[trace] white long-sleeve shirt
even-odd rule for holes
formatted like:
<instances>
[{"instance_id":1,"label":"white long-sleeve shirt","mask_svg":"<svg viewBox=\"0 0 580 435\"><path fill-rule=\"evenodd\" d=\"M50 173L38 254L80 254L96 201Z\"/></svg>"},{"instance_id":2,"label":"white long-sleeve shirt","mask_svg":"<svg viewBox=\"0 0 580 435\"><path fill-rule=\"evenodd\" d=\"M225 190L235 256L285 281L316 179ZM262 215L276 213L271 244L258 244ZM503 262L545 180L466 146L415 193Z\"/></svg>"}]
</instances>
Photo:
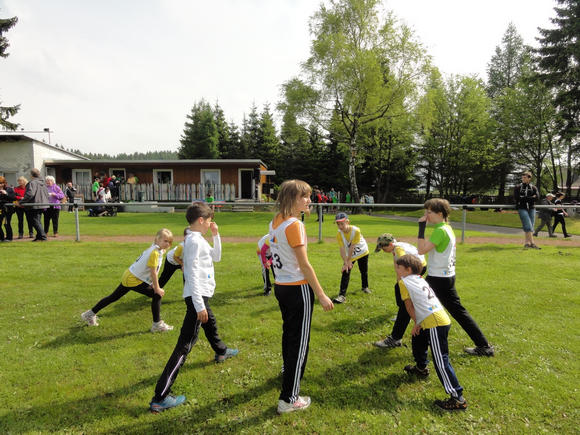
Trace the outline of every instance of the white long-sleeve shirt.
<instances>
[{"instance_id":1,"label":"white long-sleeve shirt","mask_svg":"<svg viewBox=\"0 0 580 435\"><path fill-rule=\"evenodd\" d=\"M183 295L184 298L191 297L195 308L197 312L205 310L205 305L202 297L212 297L214 293L216 284L215 281L213 262L219 262L221 259L221 240L219 234L213 237L213 247L205 240L200 232L192 231L187 234L184 241L183 256L183 273L185 280Z\"/></svg>"}]
</instances>

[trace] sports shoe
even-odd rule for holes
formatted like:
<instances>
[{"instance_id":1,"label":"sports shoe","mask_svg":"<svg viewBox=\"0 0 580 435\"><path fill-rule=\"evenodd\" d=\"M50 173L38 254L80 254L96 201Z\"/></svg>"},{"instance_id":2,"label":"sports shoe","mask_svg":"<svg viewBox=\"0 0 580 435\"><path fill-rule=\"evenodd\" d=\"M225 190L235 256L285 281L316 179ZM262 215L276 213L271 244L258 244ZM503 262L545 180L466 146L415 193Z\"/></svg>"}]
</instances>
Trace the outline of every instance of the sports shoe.
<instances>
[{"instance_id":1,"label":"sports shoe","mask_svg":"<svg viewBox=\"0 0 580 435\"><path fill-rule=\"evenodd\" d=\"M339 295L333 299L333 302L336 303L341 304L345 302L346 302L346 297L343 295Z\"/></svg>"},{"instance_id":2,"label":"sports shoe","mask_svg":"<svg viewBox=\"0 0 580 435\"><path fill-rule=\"evenodd\" d=\"M410 365L410 364L406 366L405 365L404 370L410 375L415 375L421 378L425 378L429 376L429 370L427 366L423 369L418 368L416 365Z\"/></svg>"},{"instance_id":3,"label":"sports shoe","mask_svg":"<svg viewBox=\"0 0 580 435\"><path fill-rule=\"evenodd\" d=\"M491 344L487 346L481 346L466 348L463 350L468 354L478 356L494 356L494 348Z\"/></svg>"},{"instance_id":4,"label":"sports shoe","mask_svg":"<svg viewBox=\"0 0 580 435\"><path fill-rule=\"evenodd\" d=\"M538 245L532 243L529 247L533 249L541 250L541 248L537 246Z\"/></svg>"},{"instance_id":5,"label":"sports shoe","mask_svg":"<svg viewBox=\"0 0 580 435\"><path fill-rule=\"evenodd\" d=\"M563 236L565 237L563 238L570 238L573 236L568 234Z\"/></svg>"},{"instance_id":6,"label":"sports shoe","mask_svg":"<svg viewBox=\"0 0 580 435\"><path fill-rule=\"evenodd\" d=\"M289 403L283 400L279 400L277 410L278 414L280 414L303 410L309 407L311 403L310 397L306 396L299 396L297 400L293 403Z\"/></svg>"},{"instance_id":7,"label":"sports shoe","mask_svg":"<svg viewBox=\"0 0 580 435\"><path fill-rule=\"evenodd\" d=\"M162 320L158 321L160 322L153 322L151 329L152 334L153 333L158 332L163 332L170 331L174 329L174 327L170 325L168 325Z\"/></svg>"},{"instance_id":8,"label":"sports shoe","mask_svg":"<svg viewBox=\"0 0 580 435\"><path fill-rule=\"evenodd\" d=\"M215 362L218 363L222 363L227 359L235 356L239 353L238 349L227 348L225 353L226 354L222 355L215 354Z\"/></svg>"},{"instance_id":9,"label":"sports shoe","mask_svg":"<svg viewBox=\"0 0 580 435\"><path fill-rule=\"evenodd\" d=\"M467 409L467 401L463 398L459 399L457 398L451 397L446 400L436 400L434 403L435 405L444 410L452 411L459 410L463 411Z\"/></svg>"},{"instance_id":10,"label":"sports shoe","mask_svg":"<svg viewBox=\"0 0 580 435\"><path fill-rule=\"evenodd\" d=\"M154 402L153 399L150 403L150 411L153 413L158 413L170 408L175 407L185 402L186 399L184 395L172 396L174 395L167 395L162 401L158 402Z\"/></svg>"},{"instance_id":11,"label":"sports shoe","mask_svg":"<svg viewBox=\"0 0 580 435\"><path fill-rule=\"evenodd\" d=\"M98 326L98 319L96 315L92 310L89 310L81 314L81 319L89 326Z\"/></svg>"},{"instance_id":12,"label":"sports shoe","mask_svg":"<svg viewBox=\"0 0 580 435\"><path fill-rule=\"evenodd\" d=\"M263 295L265 296L269 296L271 293L271 289L265 289Z\"/></svg>"},{"instance_id":13,"label":"sports shoe","mask_svg":"<svg viewBox=\"0 0 580 435\"><path fill-rule=\"evenodd\" d=\"M397 347L401 347L401 344L402 340L396 340L390 335L388 335L384 340L380 340L373 343L376 346L380 348L386 348L388 349Z\"/></svg>"},{"instance_id":14,"label":"sports shoe","mask_svg":"<svg viewBox=\"0 0 580 435\"><path fill-rule=\"evenodd\" d=\"M367 287L363 288L362 287L362 292L366 294L370 294L373 292Z\"/></svg>"}]
</instances>

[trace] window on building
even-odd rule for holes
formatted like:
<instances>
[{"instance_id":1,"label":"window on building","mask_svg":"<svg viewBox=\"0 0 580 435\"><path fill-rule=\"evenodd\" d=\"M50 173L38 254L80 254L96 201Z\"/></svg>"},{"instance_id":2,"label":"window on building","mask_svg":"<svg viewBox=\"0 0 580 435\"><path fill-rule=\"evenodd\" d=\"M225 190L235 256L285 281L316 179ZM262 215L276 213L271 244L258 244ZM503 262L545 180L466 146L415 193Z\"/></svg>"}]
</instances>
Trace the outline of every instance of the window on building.
<instances>
[{"instance_id":1,"label":"window on building","mask_svg":"<svg viewBox=\"0 0 580 435\"><path fill-rule=\"evenodd\" d=\"M173 184L173 170L169 169L163 169L165 170L158 169L154 169L153 172L153 179L155 184Z\"/></svg>"},{"instance_id":2,"label":"window on building","mask_svg":"<svg viewBox=\"0 0 580 435\"><path fill-rule=\"evenodd\" d=\"M208 188L213 185L217 185L221 184L221 171L218 169L201 169L201 183Z\"/></svg>"},{"instance_id":3,"label":"window on building","mask_svg":"<svg viewBox=\"0 0 580 435\"><path fill-rule=\"evenodd\" d=\"M125 180L126 178L126 172L124 168L110 168L109 171L109 175L112 177L114 174L116 178L120 180Z\"/></svg>"},{"instance_id":4,"label":"window on building","mask_svg":"<svg viewBox=\"0 0 580 435\"><path fill-rule=\"evenodd\" d=\"M72 169L72 181L73 185L82 186L88 186L92 185L91 175L91 171L88 169Z\"/></svg>"}]
</instances>

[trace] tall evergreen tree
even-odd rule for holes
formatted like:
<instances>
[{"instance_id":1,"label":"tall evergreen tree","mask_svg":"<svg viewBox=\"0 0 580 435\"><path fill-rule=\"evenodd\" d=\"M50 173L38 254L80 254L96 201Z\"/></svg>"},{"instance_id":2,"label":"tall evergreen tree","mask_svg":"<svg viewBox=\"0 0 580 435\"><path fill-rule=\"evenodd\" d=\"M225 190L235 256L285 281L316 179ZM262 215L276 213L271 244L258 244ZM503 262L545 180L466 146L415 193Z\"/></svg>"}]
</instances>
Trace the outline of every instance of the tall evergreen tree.
<instances>
[{"instance_id":1,"label":"tall evergreen tree","mask_svg":"<svg viewBox=\"0 0 580 435\"><path fill-rule=\"evenodd\" d=\"M556 0L559 6L555 8L556 17L550 20L556 27L549 29L539 29L541 37L539 38L540 46L537 50L540 71L539 76L542 81L555 92L554 102L562 120L560 130L560 136L565 143L567 155L567 172L566 187L568 196L570 196L573 179L572 170L579 163L578 156L580 152L580 43L580 0Z\"/></svg>"},{"instance_id":2,"label":"tall evergreen tree","mask_svg":"<svg viewBox=\"0 0 580 435\"><path fill-rule=\"evenodd\" d=\"M243 125L241 138L245 154L243 158L258 158L259 151L260 131L260 118L256 104L252 104L250 111L247 118L244 118L245 123Z\"/></svg>"},{"instance_id":3,"label":"tall evergreen tree","mask_svg":"<svg viewBox=\"0 0 580 435\"><path fill-rule=\"evenodd\" d=\"M181 145L178 151L178 155L180 159L215 159L219 157L219 152L218 148L219 136L217 128L214 119L213 111L210 105L203 99L194 105L190 113L187 117L183 134L180 141Z\"/></svg>"},{"instance_id":4,"label":"tall evergreen tree","mask_svg":"<svg viewBox=\"0 0 580 435\"><path fill-rule=\"evenodd\" d=\"M216 102L213 111L214 116L214 120L218 133L218 144L219 156L222 158L230 158L226 156L229 154L230 141L229 126L227 122L223 111L218 102Z\"/></svg>"},{"instance_id":5,"label":"tall evergreen tree","mask_svg":"<svg viewBox=\"0 0 580 435\"><path fill-rule=\"evenodd\" d=\"M487 87L488 94L492 99L492 105L491 112L496 126L501 127L505 121L503 118L502 109L499 105L500 101L504 101L500 97L509 89L514 89L525 69L529 67L530 49L523 44L523 40L513 23L510 23L502 39L502 44L496 48L487 69L488 78ZM510 136L502 136L500 132L507 132L502 127L494 130L494 140L496 144L495 154L496 156L493 171L498 182L498 191L499 201L503 203L508 175L512 172L515 162L516 145L509 140Z\"/></svg>"},{"instance_id":6,"label":"tall evergreen tree","mask_svg":"<svg viewBox=\"0 0 580 435\"><path fill-rule=\"evenodd\" d=\"M16 17L6 19L0 18L0 57L6 58L9 54L6 50L7 50L9 46L8 40L3 34L12 28L17 22L19 18ZM9 117L16 115L21 105L11 106L0 106L0 128L7 130L16 130L18 124L8 121Z\"/></svg>"},{"instance_id":7,"label":"tall evergreen tree","mask_svg":"<svg viewBox=\"0 0 580 435\"><path fill-rule=\"evenodd\" d=\"M265 105L261 114L260 115L260 127L258 135L257 151L256 158L260 159L269 166L271 166L277 162L280 154L280 145L273 118L268 105Z\"/></svg>"}]
</instances>

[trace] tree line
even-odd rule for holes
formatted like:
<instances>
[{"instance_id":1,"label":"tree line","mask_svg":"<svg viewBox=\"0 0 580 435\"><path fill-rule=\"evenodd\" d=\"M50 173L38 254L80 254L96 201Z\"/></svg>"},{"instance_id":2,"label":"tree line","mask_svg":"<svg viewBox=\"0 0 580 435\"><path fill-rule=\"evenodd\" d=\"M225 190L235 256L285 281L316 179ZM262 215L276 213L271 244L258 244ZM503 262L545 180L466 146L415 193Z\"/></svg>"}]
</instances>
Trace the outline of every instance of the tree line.
<instances>
[{"instance_id":1,"label":"tree line","mask_svg":"<svg viewBox=\"0 0 580 435\"><path fill-rule=\"evenodd\" d=\"M347 191L358 201L360 191L373 193L377 201L395 200L419 188L428 195L435 191L443 196L493 193L503 201L521 171L531 169L541 190L556 190L564 184L569 192L573 179L578 174L579 58L577 38L580 20L579 1L558 0L554 29L540 29L539 48L525 45L515 26L510 24L488 64L486 82L474 76L456 75L444 77L434 65L414 34L391 13L381 15L378 0L334 0L321 5L310 21L311 55L302 65L301 74L284 82L282 99L277 106L281 119L280 133L276 132L269 107L265 106L260 114L254 105L240 127L225 121L222 109L203 100L195 104L187 118L179 150L179 158L260 158L277 172L276 181L298 176L324 188L333 187Z\"/></svg>"}]
</instances>

